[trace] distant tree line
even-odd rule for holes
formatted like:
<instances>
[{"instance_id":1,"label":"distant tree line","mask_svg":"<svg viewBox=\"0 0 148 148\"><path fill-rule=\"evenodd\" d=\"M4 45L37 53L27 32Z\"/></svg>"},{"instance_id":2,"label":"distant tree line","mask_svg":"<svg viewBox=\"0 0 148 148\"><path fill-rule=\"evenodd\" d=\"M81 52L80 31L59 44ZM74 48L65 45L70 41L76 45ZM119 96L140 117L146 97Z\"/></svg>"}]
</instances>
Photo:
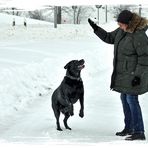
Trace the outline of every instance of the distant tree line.
<instances>
[{"instance_id":1,"label":"distant tree line","mask_svg":"<svg viewBox=\"0 0 148 148\"><path fill-rule=\"evenodd\" d=\"M92 13L96 13L96 17L99 21L99 10L101 9L105 9L105 6L101 5L97 5L95 6L68 6L70 7L62 6L58 6L56 12L57 10L57 15L56 20L58 24L64 23L68 23L79 24L85 19L89 17L91 17ZM22 16L40 20L42 20L50 22L54 22L54 6L46 6L46 8L38 10L31 11L19 10L16 8L1 8L0 10L1 12L13 15ZM107 13L111 13L114 15L115 19L121 10L122 11L124 9L136 11L140 13L141 13L142 9L143 8L139 6L141 5L111 5L107 7L106 13L106 17L107 17Z\"/></svg>"}]
</instances>

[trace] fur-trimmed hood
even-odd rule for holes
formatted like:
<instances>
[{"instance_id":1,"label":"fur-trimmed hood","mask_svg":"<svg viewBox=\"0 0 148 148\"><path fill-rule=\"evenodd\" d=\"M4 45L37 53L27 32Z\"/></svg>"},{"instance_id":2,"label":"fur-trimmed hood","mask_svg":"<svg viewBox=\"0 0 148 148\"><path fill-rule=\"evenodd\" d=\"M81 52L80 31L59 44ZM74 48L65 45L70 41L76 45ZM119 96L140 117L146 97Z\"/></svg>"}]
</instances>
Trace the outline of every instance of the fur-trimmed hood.
<instances>
[{"instance_id":1,"label":"fur-trimmed hood","mask_svg":"<svg viewBox=\"0 0 148 148\"><path fill-rule=\"evenodd\" d=\"M133 15L132 19L128 25L127 29L125 30L128 32L133 33L134 31L144 29L148 24L148 20L147 19L142 17L135 13L133 13Z\"/></svg>"}]
</instances>

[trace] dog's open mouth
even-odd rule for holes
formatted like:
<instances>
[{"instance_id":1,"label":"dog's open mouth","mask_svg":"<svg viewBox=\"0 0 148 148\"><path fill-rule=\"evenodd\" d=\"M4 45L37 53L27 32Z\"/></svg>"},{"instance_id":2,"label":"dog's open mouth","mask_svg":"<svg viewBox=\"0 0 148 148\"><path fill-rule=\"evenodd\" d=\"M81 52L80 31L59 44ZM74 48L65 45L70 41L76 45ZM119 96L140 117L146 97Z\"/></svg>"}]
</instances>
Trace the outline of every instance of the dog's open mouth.
<instances>
[{"instance_id":1,"label":"dog's open mouth","mask_svg":"<svg viewBox=\"0 0 148 148\"><path fill-rule=\"evenodd\" d=\"M78 68L80 70L81 70L85 67L84 63L83 65L79 65Z\"/></svg>"},{"instance_id":2,"label":"dog's open mouth","mask_svg":"<svg viewBox=\"0 0 148 148\"><path fill-rule=\"evenodd\" d=\"M79 70L81 70L85 67L84 63L85 63L84 59L81 59L79 62L80 65L78 67Z\"/></svg>"}]
</instances>

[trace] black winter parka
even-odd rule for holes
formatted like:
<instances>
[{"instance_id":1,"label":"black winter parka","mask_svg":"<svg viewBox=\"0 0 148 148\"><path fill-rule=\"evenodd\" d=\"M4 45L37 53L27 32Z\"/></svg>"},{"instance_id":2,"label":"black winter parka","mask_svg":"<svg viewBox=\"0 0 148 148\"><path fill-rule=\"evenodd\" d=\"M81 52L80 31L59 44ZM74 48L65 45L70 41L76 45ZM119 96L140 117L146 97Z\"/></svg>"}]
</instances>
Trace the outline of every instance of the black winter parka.
<instances>
[{"instance_id":1,"label":"black winter parka","mask_svg":"<svg viewBox=\"0 0 148 148\"><path fill-rule=\"evenodd\" d=\"M111 83L110 88L118 92L134 95L138 95L143 94L148 91L148 38L146 34L146 32L148 29L147 20L138 16L138 15L134 14L132 20L128 26L127 31L125 32L119 28L118 28L112 32L107 32L99 26L97 30L93 31L99 38L105 42L110 44L114 44L114 51L113 68L113 72L111 78ZM139 77L141 81L140 80L140 85L134 86L132 86L132 80L133 80L135 76Z\"/></svg>"}]
</instances>

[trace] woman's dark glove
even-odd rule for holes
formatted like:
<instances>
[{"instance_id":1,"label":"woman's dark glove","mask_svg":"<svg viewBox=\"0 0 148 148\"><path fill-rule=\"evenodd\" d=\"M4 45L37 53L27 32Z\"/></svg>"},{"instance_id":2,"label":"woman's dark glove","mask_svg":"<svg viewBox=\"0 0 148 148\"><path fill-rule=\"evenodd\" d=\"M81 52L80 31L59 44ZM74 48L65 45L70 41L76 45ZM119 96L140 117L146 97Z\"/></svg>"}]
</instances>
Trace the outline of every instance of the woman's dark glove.
<instances>
[{"instance_id":1,"label":"woman's dark glove","mask_svg":"<svg viewBox=\"0 0 148 148\"><path fill-rule=\"evenodd\" d=\"M98 27L89 17L88 21L90 25L94 30L94 31L98 29Z\"/></svg>"},{"instance_id":2,"label":"woman's dark glove","mask_svg":"<svg viewBox=\"0 0 148 148\"><path fill-rule=\"evenodd\" d=\"M132 85L133 87L139 85L140 85L141 80L140 77L137 76L136 75L132 81Z\"/></svg>"}]
</instances>

